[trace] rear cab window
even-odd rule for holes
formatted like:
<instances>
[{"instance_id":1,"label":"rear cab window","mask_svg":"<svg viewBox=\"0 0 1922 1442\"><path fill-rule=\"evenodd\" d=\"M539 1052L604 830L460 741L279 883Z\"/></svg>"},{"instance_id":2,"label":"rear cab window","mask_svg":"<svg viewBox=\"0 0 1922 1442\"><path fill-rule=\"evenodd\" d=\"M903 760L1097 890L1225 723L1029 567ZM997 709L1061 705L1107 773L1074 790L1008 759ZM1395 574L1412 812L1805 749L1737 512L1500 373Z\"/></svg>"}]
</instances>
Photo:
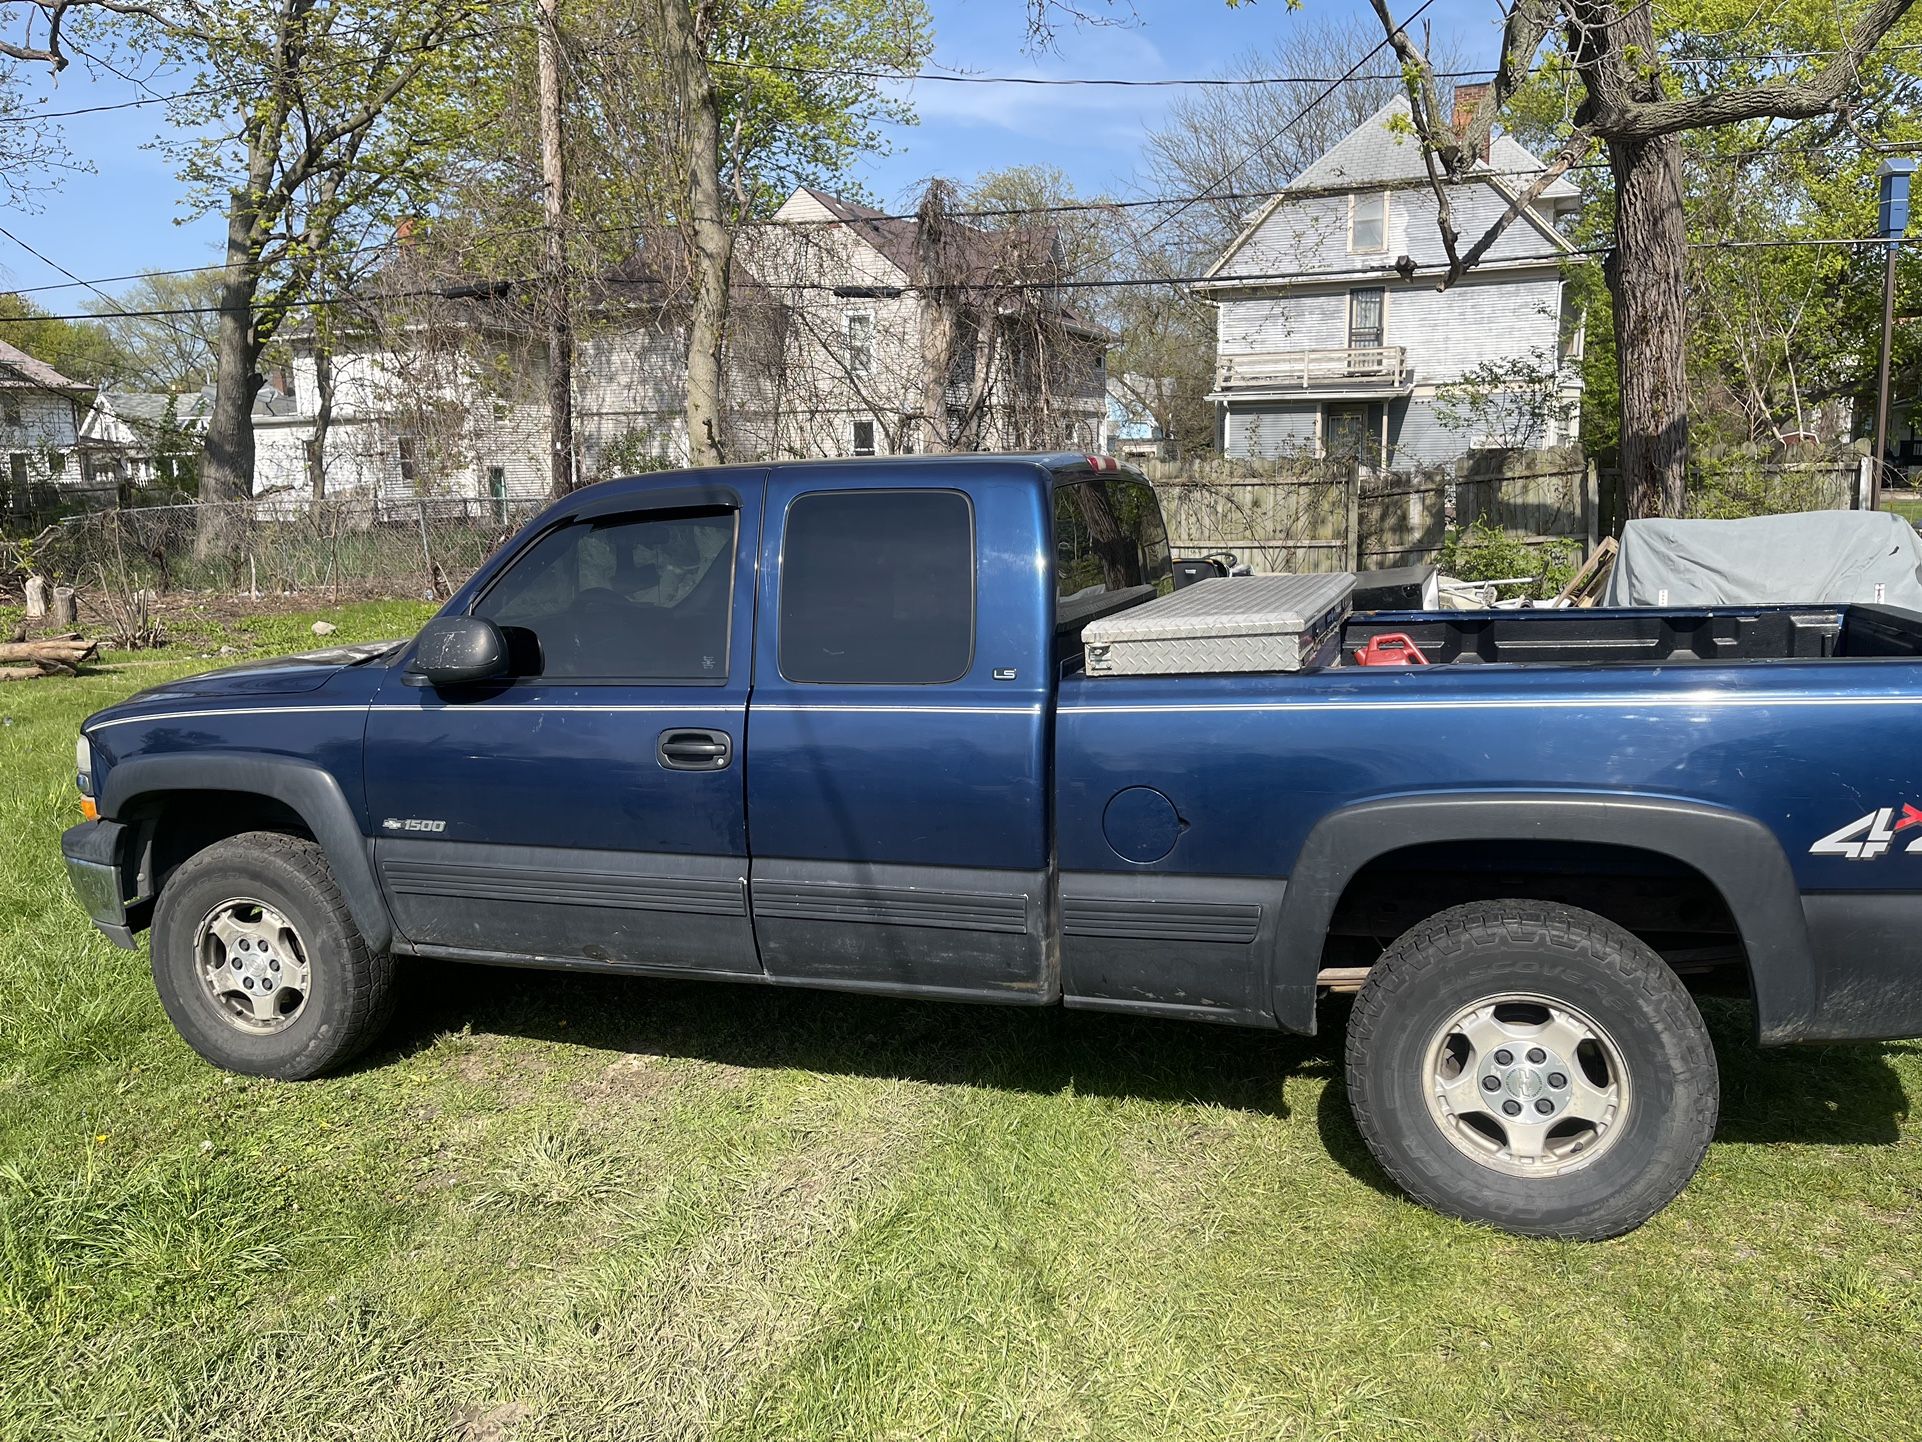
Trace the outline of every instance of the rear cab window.
<instances>
[{"instance_id":1,"label":"rear cab window","mask_svg":"<svg viewBox=\"0 0 1922 1442\"><path fill-rule=\"evenodd\" d=\"M803 494L790 503L785 524L779 599L778 661L781 675L790 682L855 685L940 685L962 679L972 664L974 644L975 541L972 505L964 492L943 489L822 491Z\"/></svg>"}]
</instances>

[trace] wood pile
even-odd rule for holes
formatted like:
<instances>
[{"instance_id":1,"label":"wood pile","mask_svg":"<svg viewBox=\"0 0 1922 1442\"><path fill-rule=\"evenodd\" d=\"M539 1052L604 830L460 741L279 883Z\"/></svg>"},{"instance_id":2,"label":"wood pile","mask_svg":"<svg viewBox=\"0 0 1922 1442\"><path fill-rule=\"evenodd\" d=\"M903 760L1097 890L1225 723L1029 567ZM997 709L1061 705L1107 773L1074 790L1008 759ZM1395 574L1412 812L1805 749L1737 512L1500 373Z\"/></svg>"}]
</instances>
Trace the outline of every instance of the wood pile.
<instances>
[{"instance_id":1,"label":"wood pile","mask_svg":"<svg viewBox=\"0 0 1922 1442\"><path fill-rule=\"evenodd\" d=\"M84 640L77 633L28 640L19 638L0 643L0 682L56 675L77 675L80 663L96 658L98 643Z\"/></svg>"}]
</instances>

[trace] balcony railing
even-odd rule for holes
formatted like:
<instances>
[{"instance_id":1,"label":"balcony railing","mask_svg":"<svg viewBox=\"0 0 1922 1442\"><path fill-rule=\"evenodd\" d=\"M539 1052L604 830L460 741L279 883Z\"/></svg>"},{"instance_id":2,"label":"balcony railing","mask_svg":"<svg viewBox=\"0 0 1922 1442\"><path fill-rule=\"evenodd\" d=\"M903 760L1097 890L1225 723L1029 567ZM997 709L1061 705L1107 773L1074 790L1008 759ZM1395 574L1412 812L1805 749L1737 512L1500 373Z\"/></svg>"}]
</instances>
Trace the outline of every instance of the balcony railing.
<instances>
[{"instance_id":1,"label":"balcony railing","mask_svg":"<svg viewBox=\"0 0 1922 1442\"><path fill-rule=\"evenodd\" d=\"M1404 346L1378 346L1335 349L1253 353L1220 358L1215 382L1218 390L1287 390L1394 389L1410 383Z\"/></svg>"}]
</instances>

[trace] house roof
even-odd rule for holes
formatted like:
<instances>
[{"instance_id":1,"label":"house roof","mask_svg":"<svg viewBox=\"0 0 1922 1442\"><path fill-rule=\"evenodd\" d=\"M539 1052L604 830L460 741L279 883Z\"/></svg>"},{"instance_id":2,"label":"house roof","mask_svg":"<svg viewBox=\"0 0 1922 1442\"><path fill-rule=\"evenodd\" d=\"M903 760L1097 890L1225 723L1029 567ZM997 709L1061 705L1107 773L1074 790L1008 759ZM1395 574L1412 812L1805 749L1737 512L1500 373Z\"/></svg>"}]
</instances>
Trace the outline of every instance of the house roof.
<instances>
[{"instance_id":1,"label":"house roof","mask_svg":"<svg viewBox=\"0 0 1922 1442\"><path fill-rule=\"evenodd\" d=\"M920 223L917 219L892 216L856 202L807 186L800 186L795 195L806 195L868 244L911 283L919 267L918 257ZM1025 268L1018 248L997 242L1003 238L994 232L956 221L952 227L954 243L968 268L984 282ZM1111 340L1112 334L1070 305L1058 305L1055 313L1066 326L1092 339ZM1053 254L1055 250L1055 232L1042 229L1037 238Z\"/></svg>"},{"instance_id":2,"label":"house roof","mask_svg":"<svg viewBox=\"0 0 1922 1442\"><path fill-rule=\"evenodd\" d=\"M0 339L0 387L24 389L54 390L64 392L84 391L90 388L68 378L54 368L5 341Z\"/></svg>"},{"instance_id":3,"label":"house roof","mask_svg":"<svg viewBox=\"0 0 1922 1442\"><path fill-rule=\"evenodd\" d=\"M97 397L98 406L120 419L135 424L158 425L165 421L169 403L173 404L176 423L185 425L203 422L212 402L211 389L204 389L196 392L160 393L102 390Z\"/></svg>"},{"instance_id":4,"label":"house roof","mask_svg":"<svg viewBox=\"0 0 1922 1442\"><path fill-rule=\"evenodd\" d=\"M801 190L867 243L906 275L912 275L916 267L915 256L918 224L915 220L890 217L877 210L812 187L802 186Z\"/></svg>"},{"instance_id":5,"label":"house roof","mask_svg":"<svg viewBox=\"0 0 1922 1442\"><path fill-rule=\"evenodd\" d=\"M1398 94L1312 163L1285 188L1289 191L1350 188L1362 184L1426 182L1428 176L1420 142L1412 128L1412 109L1407 96ZM1497 133L1491 137L1488 160L1477 163L1473 171L1526 185L1545 168L1544 162L1507 134ZM1542 199L1576 199L1580 194L1564 174L1544 189Z\"/></svg>"},{"instance_id":6,"label":"house roof","mask_svg":"<svg viewBox=\"0 0 1922 1442\"><path fill-rule=\"evenodd\" d=\"M1292 197L1311 193L1430 183L1421 143L1412 128L1412 108L1406 96L1398 94L1323 154L1277 194L1249 216L1244 228L1207 272L1210 278L1222 275L1230 261L1262 227L1279 206ZM1488 160L1476 162L1467 179L1484 183L1512 202L1546 167L1545 163L1506 134L1491 135ZM1558 251L1569 250L1567 241L1532 205L1521 207L1521 217ZM1580 192L1563 174L1546 186L1536 202L1556 205L1580 199Z\"/></svg>"}]
</instances>

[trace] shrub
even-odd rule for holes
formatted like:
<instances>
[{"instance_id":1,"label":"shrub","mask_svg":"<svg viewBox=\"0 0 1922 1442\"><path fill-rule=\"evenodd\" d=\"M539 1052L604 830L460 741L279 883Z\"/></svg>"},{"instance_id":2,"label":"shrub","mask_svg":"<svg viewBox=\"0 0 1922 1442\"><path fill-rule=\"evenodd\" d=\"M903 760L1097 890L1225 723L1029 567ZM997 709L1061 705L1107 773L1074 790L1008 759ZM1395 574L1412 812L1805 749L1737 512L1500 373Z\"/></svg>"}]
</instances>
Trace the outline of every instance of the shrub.
<instances>
[{"instance_id":1,"label":"shrub","mask_svg":"<svg viewBox=\"0 0 1922 1442\"><path fill-rule=\"evenodd\" d=\"M1467 581L1491 581L1525 577L1530 579L1498 588L1500 599L1547 599L1558 593L1580 566L1580 550L1574 541L1559 540L1530 544L1481 519L1464 528L1452 529L1445 538L1439 562L1443 574Z\"/></svg>"}]
</instances>

